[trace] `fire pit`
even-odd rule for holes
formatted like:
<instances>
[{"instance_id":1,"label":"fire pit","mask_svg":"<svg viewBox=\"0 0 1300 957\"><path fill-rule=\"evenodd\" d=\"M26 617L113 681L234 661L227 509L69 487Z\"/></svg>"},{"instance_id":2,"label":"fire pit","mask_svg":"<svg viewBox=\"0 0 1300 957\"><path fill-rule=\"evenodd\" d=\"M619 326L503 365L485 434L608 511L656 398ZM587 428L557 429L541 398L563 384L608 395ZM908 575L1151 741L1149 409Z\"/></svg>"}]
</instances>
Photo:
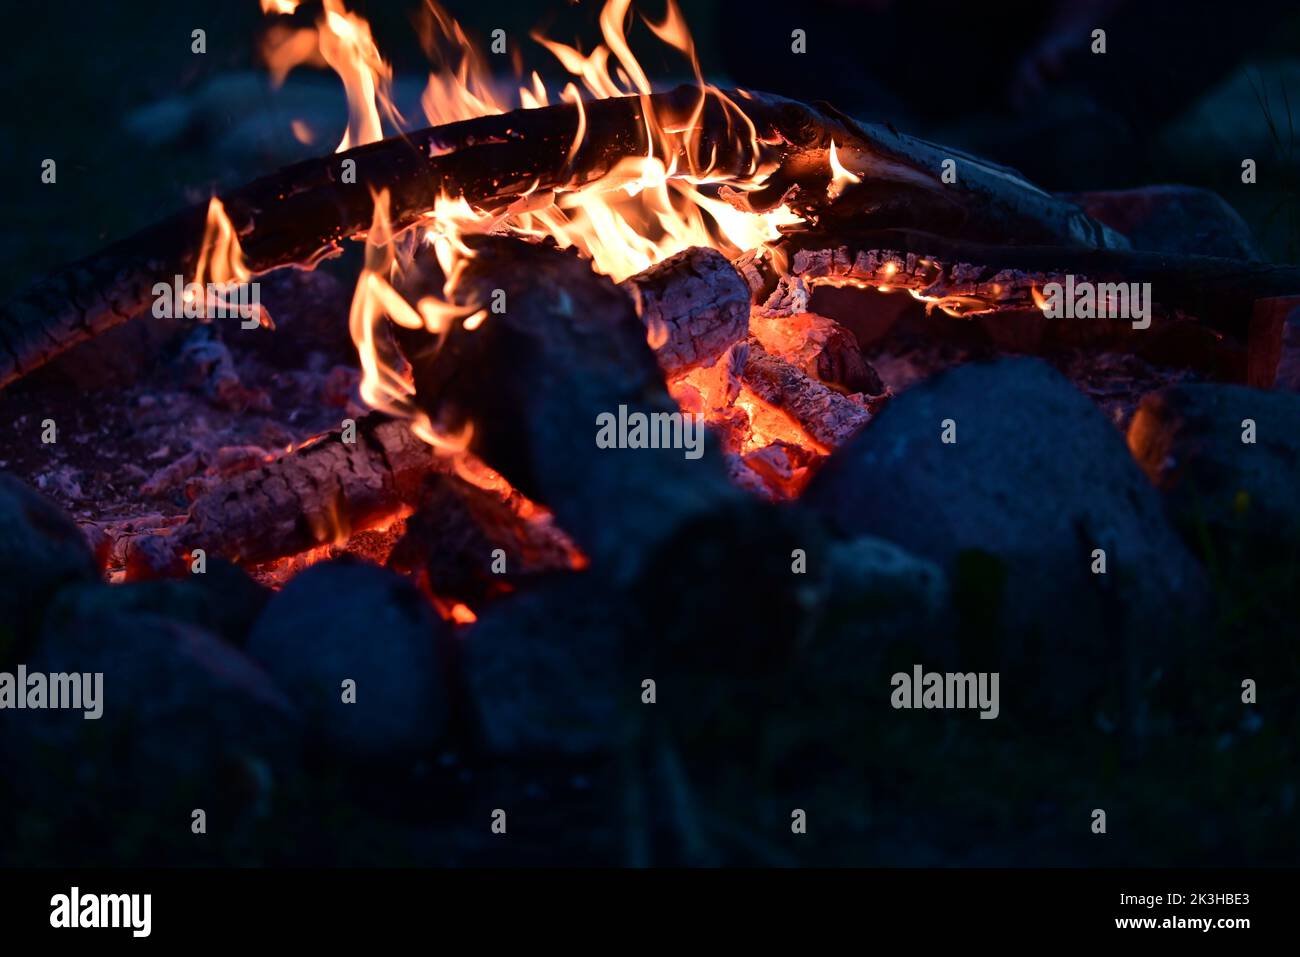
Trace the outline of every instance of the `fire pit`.
<instances>
[{"instance_id":1,"label":"fire pit","mask_svg":"<svg viewBox=\"0 0 1300 957\"><path fill-rule=\"evenodd\" d=\"M1138 741L1150 733L1150 699L1196 683L1187 648L1203 648L1223 607L1215 555L1291 555L1296 509L1279 502L1295 475L1300 270L1217 249L1189 252L1140 237L1139 202L1164 215L1235 216L1193 190L1054 196L999 165L810 103L707 83L677 5L648 27L695 74L693 83L657 90L629 48L630 0L607 0L594 49L541 40L572 78L556 91L532 74L508 95L456 23L432 4L424 27L437 63L423 99L427 127L397 116L387 67L364 19L338 1L266 0L273 72L319 57L343 80L349 121L337 150L228 191L38 280L0 306L0 405L23 439L0 452L4 569L25 569L4 604L14 623L0 665L103 674L105 726L123 739L120 761L83 737L81 721L16 710L7 739L17 808L41 806L59 822L87 813L40 756L50 753L141 833L143 859L192 860L187 828L154 829L156 817L220 809L228 855L290 808L311 808L355 766L382 783L346 799L400 821L432 788L446 796L435 823L447 860L792 861L790 810L816 804L842 833L869 833L872 800L886 800L870 728L890 715L890 674L912 680L894 708L954 708L952 675L972 675L987 723L1068 735L1117 726ZM713 796L743 792L716 757L732 755L772 791L740 820L723 820ZM461 813L480 806L516 812L529 836L503 853L487 820L471 833ZM547 846L543 815L591 814L589 828L561 851ZM90 845L111 858L100 809L85 819ZM519 788L565 796L532 811ZM137 806L123 781L150 789Z\"/></svg>"}]
</instances>

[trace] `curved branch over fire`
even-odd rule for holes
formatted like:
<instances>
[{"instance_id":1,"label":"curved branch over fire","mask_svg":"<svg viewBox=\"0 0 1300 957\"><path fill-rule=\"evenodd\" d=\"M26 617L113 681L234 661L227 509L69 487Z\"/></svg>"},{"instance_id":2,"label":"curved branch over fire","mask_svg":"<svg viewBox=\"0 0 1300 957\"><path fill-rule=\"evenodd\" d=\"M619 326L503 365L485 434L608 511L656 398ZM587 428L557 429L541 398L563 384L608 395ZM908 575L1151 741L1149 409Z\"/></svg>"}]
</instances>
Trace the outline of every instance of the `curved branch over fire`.
<instances>
[{"instance_id":1,"label":"curved branch over fire","mask_svg":"<svg viewBox=\"0 0 1300 957\"><path fill-rule=\"evenodd\" d=\"M442 196L460 197L477 208L501 211L553 188L572 190L609 175L621 160L647 155L649 130L679 122L691 132L677 139L682 170L703 156L712 158L711 179L749 178L757 162L773 168L761 190L742 194L719 185L718 197L753 212L773 209L783 203L810 222L853 221L857 226L925 228L989 243L1011 239L1087 247L1123 247L1124 239L1087 217L1079 208L1043 193L1007 171L970 159L959 185L941 185L935 173L948 151L883 128L859 125L827 106L812 106L765 94L741 92L705 96L693 85L661 93L565 103L486 116L421 130L288 167L223 196L224 210L243 253L243 264L253 275L288 265L310 267L335 251L342 240L364 234L372 221L374 194L387 189L394 232L415 224ZM210 212L205 202L41 278L0 306L0 388L21 377L69 348L131 318L150 303L155 284L194 274ZM830 201L832 139L838 162L864 180ZM355 163L356 183L343 182L344 162ZM737 104L747 119L738 130Z\"/></svg>"}]
</instances>

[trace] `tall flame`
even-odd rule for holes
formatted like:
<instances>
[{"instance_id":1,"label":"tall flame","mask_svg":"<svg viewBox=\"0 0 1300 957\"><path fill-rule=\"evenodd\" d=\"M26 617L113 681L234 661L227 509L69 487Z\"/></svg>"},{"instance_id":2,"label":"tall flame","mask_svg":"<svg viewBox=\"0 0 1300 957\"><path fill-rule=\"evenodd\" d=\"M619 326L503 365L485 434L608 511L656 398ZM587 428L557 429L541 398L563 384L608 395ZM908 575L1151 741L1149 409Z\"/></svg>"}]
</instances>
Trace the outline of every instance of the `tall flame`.
<instances>
[{"instance_id":1,"label":"tall flame","mask_svg":"<svg viewBox=\"0 0 1300 957\"><path fill-rule=\"evenodd\" d=\"M201 286L207 283L243 283L249 281L251 273L245 264L242 250L237 233L220 199L214 196L210 199L204 233L195 269L194 283Z\"/></svg>"},{"instance_id":2,"label":"tall flame","mask_svg":"<svg viewBox=\"0 0 1300 957\"><path fill-rule=\"evenodd\" d=\"M391 69L380 55L366 19L346 10L341 0L322 0L321 14L315 29L279 30L270 33L261 50L277 85L293 67L319 58L340 77L346 93L349 115L348 126L336 150L340 152L383 139L381 111L397 125L401 119L390 98ZM261 0L263 13L285 16L295 13L299 5L298 0Z\"/></svg>"},{"instance_id":3,"label":"tall flame","mask_svg":"<svg viewBox=\"0 0 1300 957\"><path fill-rule=\"evenodd\" d=\"M535 34L537 40L573 78L555 97L534 71L512 96L494 79L479 52L461 28L434 0L426 0L420 37L434 67L421 101L426 120L434 125L563 101L574 105L577 123L568 158L573 163L588 134L586 101L628 96L641 98L645 152L624 158L596 180L575 179L550 191L535 190L502 212L477 209L462 196L434 195L419 225L421 241L430 244L446 279L440 294L410 304L391 282L398 269L386 194L375 196L374 220L366 241L366 262L355 292L350 321L363 370L362 396L374 407L410 418L417 433L441 450L460 455L469 435L444 436L412 405L412 387L386 333L386 322L441 337L457 322L472 330L489 316L479 303L464 299L458 282L473 254L464 236L492 232L572 246L617 282L691 246L711 246L732 257L764 247L802 219L784 205L760 214L726 201L721 190L737 195L762 187L772 169L759 165L763 153L754 124L736 102L703 79L693 40L676 0L669 0L662 21L644 20L653 36L687 58L699 95L685 116L661 116L655 111L650 79L632 51L628 36L632 0L607 0L598 18L603 41L590 52ZM343 80L349 103L349 127L340 150L381 137L380 114L401 123L385 92L392 78L363 18L343 10L341 0L327 0L318 28L320 53ZM702 116L711 103L723 112L729 142L705 147ZM723 144L729 158L748 157L748 167L739 175L718 165ZM296 0L262 0L265 11L281 14L294 11Z\"/></svg>"},{"instance_id":4,"label":"tall flame","mask_svg":"<svg viewBox=\"0 0 1300 957\"><path fill-rule=\"evenodd\" d=\"M397 267L390 219L388 193L384 191L376 195L373 219L365 244L365 262L355 290L349 317L350 332L358 350L363 373L361 396L372 407L409 420L414 432L438 451L454 455L465 452L472 434L472 427L451 436L439 432L425 414L413 404L414 387L402 371L400 359L386 333L385 319L408 329L424 329L434 336L442 336L460 314L450 302L455 279L449 274L445 291L447 301L424 298L413 307L390 283Z\"/></svg>"},{"instance_id":5,"label":"tall flame","mask_svg":"<svg viewBox=\"0 0 1300 957\"><path fill-rule=\"evenodd\" d=\"M509 107L499 96L483 58L457 22L434 0L427 0L420 23L421 41L426 52L436 69L430 75L420 103L429 124L437 125L505 112Z\"/></svg>"}]
</instances>

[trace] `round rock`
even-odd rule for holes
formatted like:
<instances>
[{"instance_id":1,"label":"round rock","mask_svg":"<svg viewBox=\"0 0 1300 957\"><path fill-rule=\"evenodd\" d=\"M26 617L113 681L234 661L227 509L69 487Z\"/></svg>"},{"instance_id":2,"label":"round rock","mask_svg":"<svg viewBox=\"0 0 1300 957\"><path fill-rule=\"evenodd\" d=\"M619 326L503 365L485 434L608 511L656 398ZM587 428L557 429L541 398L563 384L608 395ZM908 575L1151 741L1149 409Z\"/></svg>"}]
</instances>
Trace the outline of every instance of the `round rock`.
<instances>
[{"instance_id":1,"label":"round rock","mask_svg":"<svg viewBox=\"0 0 1300 957\"><path fill-rule=\"evenodd\" d=\"M248 651L276 680L302 712L320 742L344 760L398 759L423 754L434 746L445 730L448 709L439 644L450 639L450 626L440 619L417 589L401 577L376 566L346 559L317 564L291 580L267 607L250 634Z\"/></svg>"},{"instance_id":2,"label":"round rock","mask_svg":"<svg viewBox=\"0 0 1300 957\"><path fill-rule=\"evenodd\" d=\"M9 660L15 650L13 643L33 638L48 602L60 588L70 583L98 581L98 576L92 554L84 537L71 518L52 502L12 476L0 472L0 662Z\"/></svg>"},{"instance_id":3,"label":"round rock","mask_svg":"<svg viewBox=\"0 0 1300 957\"><path fill-rule=\"evenodd\" d=\"M204 809L217 844L236 843L244 828L268 815L276 789L298 771L302 729L292 705L264 672L228 643L192 626L149 615L84 615L56 610L50 615L33 656L8 673L24 677L26 708L0 711L6 773L26 818L64 832L81 834L87 854L100 847L117 848L116 860L169 847L188 858L193 854L192 810ZM33 708L37 684L44 684L44 707Z\"/></svg>"},{"instance_id":4,"label":"round rock","mask_svg":"<svg viewBox=\"0 0 1300 957\"><path fill-rule=\"evenodd\" d=\"M968 669L1015 672L1002 693L1054 713L1072 709L1091 699L1176 636L1181 625L1194 622L1204 606L1203 574L1167 520L1159 497L1128 452L1122 436L1093 404L1050 366L1038 360L1012 359L961 366L921 383L898 396L850 444L834 454L802 499L852 535L877 534L947 568Z\"/></svg>"}]
</instances>

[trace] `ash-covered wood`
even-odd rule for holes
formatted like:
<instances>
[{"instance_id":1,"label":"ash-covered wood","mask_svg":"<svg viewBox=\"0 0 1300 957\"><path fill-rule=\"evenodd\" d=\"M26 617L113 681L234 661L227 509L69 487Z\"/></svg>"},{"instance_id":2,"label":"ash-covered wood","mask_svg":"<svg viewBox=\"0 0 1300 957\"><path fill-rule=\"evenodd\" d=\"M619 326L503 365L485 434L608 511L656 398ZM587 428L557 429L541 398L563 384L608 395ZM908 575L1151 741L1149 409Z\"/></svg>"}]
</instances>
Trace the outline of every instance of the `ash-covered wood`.
<instances>
[{"instance_id":1,"label":"ash-covered wood","mask_svg":"<svg viewBox=\"0 0 1300 957\"><path fill-rule=\"evenodd\" d=\"M510 112L417 131L337 154L296 164L223 195L224 205L253 273L288 265L311 265L371 225L374 193L388 190L393 227L399 230L414 223L438 195L462 196L482 208L503 209L520 196L593 181L624 157L646 154L647 104L664 126L693 117L700 100L697 88L681 87L649 97L620 97L584 103L582 117L572 103ZM809 106L771 95L748 92L729 94L751 119L762 150L761 162L777 167L763 191L721 194L739 206L763 208L786 202L812 220L831 208L829 148L833 140L843 161L866 178L833 203L837 217L860 225L926 227L969 238L1123 247L1124 238L1086 216L1078 207L1047 195L1006 170L963 155L958 185L939 181L942 160L958 154L882 127L861 126L830 108ZM0 306L0 389L76 344L130 319L152 301L154 283L193 276L208 210L205 203L182 212L79 261L43 276ZM748 127L716 96L710 96L697 120L696 155L672 157L683 170L713 156L713 174L747 176L756 158ZM354 163L356 182L343 182L344 161ZM581 122L586 134L575 151L573 144Z\"/></svg>"},{"instance_id":2,"label":"ash-covered wood","mask_svg":"<svg viewBox=\"0 0 1300 957\"><path fill-rule=\"evenodd\" d=\"M819 451L828 452L842 445L869 421L871 413L865 406L825 386L788 361L768 353L757 339L751 338L743 375L744 382L761 400L790 417L820 446Z\"/></svg>"},{"instance_id":3,"label":"ash-covered wood","mask_svg":"<svg viewBox=\"0 0 1300 957\"><path fill-rule=\"evenodd\" d=\"M373 413L356 422L355 442L344 442L345 432L337 431L256 469L242 472L210 489L193 503L185 520L159 534L135 536L125 554L128 578L175 571L194 548L247 565L271 561L346 539L351 534L386 524L411 508L419 499L421 484L433 465L433 451L404 424Z\"/></svg>"},{"instance_id":4,"label":"ash-covered wood","mask_svg":"<svg viewBox=\"0 0 1300 957\"><path fill-rule=\"evenodd\" d=\"M666 375L674 376L698 367L712 365L723 353L747 335L750 307L749 289L726 257L711 248L695 247L683 251L624 281L622 286L632 292L657 358Z\"/></svg>"},{"instance_id":5,"label":"ash-covered wood","mask_svg":"<svg viewBox=\"0 0 1300 957\"><path fill-rule=\"evenodd\" d=\"M134 556L137 560L154 547L149 544L153 539L167 539L173 530L184 521L184 516L168 516L156 512L110 521L86 521L79 524L101 570L125 568ZM171 555L172 549L168 546L158 550L166 566L172 565L179 559Z\"/></svg>"}]
</instances>

